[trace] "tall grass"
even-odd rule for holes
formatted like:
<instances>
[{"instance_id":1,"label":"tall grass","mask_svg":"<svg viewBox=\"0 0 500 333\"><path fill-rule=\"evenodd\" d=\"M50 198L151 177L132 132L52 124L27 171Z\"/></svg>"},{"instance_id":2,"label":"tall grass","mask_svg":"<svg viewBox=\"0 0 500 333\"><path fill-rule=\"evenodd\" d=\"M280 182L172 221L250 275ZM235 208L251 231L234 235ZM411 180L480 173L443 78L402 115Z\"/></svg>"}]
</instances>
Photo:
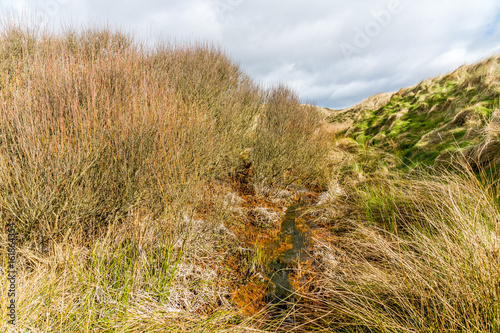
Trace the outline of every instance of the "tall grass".
<instances>
[{"instance_id":1,"label":"tall grass","mask_svg":"<svg viewBox=\"0 0 500 333\"><path fill-rule=\"evenodd\" d=\"M322 163L325 158L319 159L315 156L321 156L325 154L325 147L320 137L312 141L311 129L320 126L321 115L311 106L301 105L294 94L283 86L279 86L269 91L263 111L259 115L260 125L255 132L255 138L253 151L257 172L263 180L272 181L277 178L282 180L286 173L291 180L300 180L306 185L314 185L314 181L325 182L325 169ZM314 161L314 163L307 163L307 161ZM283 109L287 110L286 114Z\"/></svg>"},{"instance_id":2,"label":"tall grass","mask_svg":"<svg viewBox=\"0 0 500 333\"><path fill-rule=\"evenodd\" d=\"M295 182L306 185L323 181L325 175L312 169L310 161L322 158L321 142L314 138L316 110L301 105L294 93L281 86L266 91L255 84L218 48L205 43L165 44L149 49L124 34L106 29L67 30L58 34L26 28L17 24L6 24L0 32L0 223L3 229L12 220L20 235L19 326L44 331L110 331L199 329L222 328L232 317L217 311L223 309L232 310L221 264L231 238L215 215L200 216L199 206L216 195L210 184L229 181L230 175L241 162L240 152L250 150L256 180L262 184L284 185L282 174L287 169L296 174ZM6 302L6 284L2 283L2 302ZM169 314L156 324L160 312ZM4 235L1 247L7 246ZM174 314L181 312L183 320Z\"/></svg>"},{"instance_id":3,"label":"tall grass","mask_svg":"<svg viewBox=\"0 0 500 333\"><path fill-rule=\"evenodd\" d=\"M320 284L324 286L320 303L325 321L316 323L321 327L330 326L348 332L498 332L500 323L499 262L499 222L500 214L497 200L498 186L484 187L474 173L465 167L462 172L433 175L426 173L415 176L401 176L391 180L383 179L367 181L363 187L349 190L356 192L348 201L360 209L357 219L350 220L350 232L341 236L334 247L325 248L332 260Z\"/></svg>"}]
</instances>

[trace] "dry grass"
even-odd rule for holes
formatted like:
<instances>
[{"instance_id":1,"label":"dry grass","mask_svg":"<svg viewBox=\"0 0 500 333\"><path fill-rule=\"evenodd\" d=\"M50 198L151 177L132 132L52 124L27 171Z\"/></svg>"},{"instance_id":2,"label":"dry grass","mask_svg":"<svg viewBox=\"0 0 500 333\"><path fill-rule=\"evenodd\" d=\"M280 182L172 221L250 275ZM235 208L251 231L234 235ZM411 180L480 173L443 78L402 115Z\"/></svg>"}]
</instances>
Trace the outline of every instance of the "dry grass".
<instances>
[{"instance_id":1,"label":"dry grass","mask_svg":"<svg viewBox=\"0 0 500 333\"><path fill-rule=\"evenodd\" d=\"M315 293L308 295L316 305L315 320L310 329L330 329L341 332L497 332L500 324L499 291L499 233L498 186L484 187L472 172L465 171L460 174L421 175L394 179L370 180L360 187L345 189L349 196L333 195L323 201L322 216L332 216L325 224L330 232L332 241L326 241L327 237L317 240L317 257L322 266L323 278L318 281ZM338 218L339 207L348 207L346 214Z\"/></svg>"},{"instance_id":2,"label":"dry grass","mask_svg":"<svg viewBox=\"0 0 500 333\"><path fill-rule=\"evenodd\" d=\"M241 320L230 301L230 272L226 272L223 261L239 243L223 224L237 207L238 202L228 201L230 175L241 163L241 151L249 152L256 184L260 187L294 184L319 187L325 178L324 171L316 169L311 161L320 160L324 151L323 138L314 135L318 113L313 107L301 106L294 93L281 86L266 91L257 86L219 48L203 43L187 45L165 44L149 50L128 36L108 29L67 30L60 34L28 29L18 24L5 24L0 33L0 222L4 231L7 222L14 222L19 233L18 328L39 331L129 332L134 331L251 331L250 325ZM1 283L2 304L7 303L5 281ZM7 237L3 234L1 248L6 254ZM291 181L284 182L286 172L294 175ZM6 313L3 305L0 314L3 323Z\"/></svg>"},{"instance_id":3,"label":"dry grass","mask_svg":"<svg viewBox=\"0 0 500 333\"><path fill-rule=\"evenodd\" d=\"M296 95L281 84L266 91L252 82L219 48L203 43L187 45L163 44L149 50L124 34L107 29L67 30L59 35L7 23L0 34L0 224L5 232L0 239L0 249L5 255L7 245L6 224L14 221L18 230L18 328L33 332L183 332L256 332L285 330L355 332L495 332L499 330L499 193L496 178L481 182L466 164L459 173L430 174L419 170L403 176L394 170L399 163L394 155L340 136L356 109L336 113L340 126L325 124L323 111L300 103ZM234 285L245 271L257 276L262 264L257 248L251 249L227 225L250 216L261 230L275 226L297 188L325 190L307 216L316 217L312 232L314 261L296 269L293 275L308 280L297 289L302 303L290 309L296 321L292 324L268 317L265 309L250 319L241 316L232 299ZM480 153L496 155L498 139L498 110L493 111L483 134L491 144ZM7 298L6 273L2 270L0 321L5 322ZM387 102L387 96L380 95L364 102L373 109ZM486 65L488 82L496 83ZM467 79L467 90L477 83ZM3 255L0 264L4 268L8 259ZM497 58L487 64L497 66ZM462 70L452 75L467 75Z\"/></svg>"},{"instance_id":4,"label":"dry grass","mask_svg":"<svg viewBox=\"0 0 500 333\"><path fill-rule=\"evenodd\" d=\"M352 131L348 130L343 138L338 132L329 157L334 169L328 190L321 195L318 206L310 208L319 228L315 233L313 254L320 277L313 281L314 288L302 295L306 301L296 331L373 332L497 332L500 328L499 258L500 212L500 189L498 185L499 145L498 130L498 81L499 59L497 55L476 65L465 66L448 75L426 81L396 93L390 101L382 98L377 105L366 102L348 109L333 112L330 118L340 127L351 119L352 127L362 128L368 135L356 141L349 137ZM438 160L435 167L410 167L397 157L397 145L420 131L411 132L422 123L431 131L438 132L458 125L467 127L463 132L464 138L473 142ZM450 117L443 123L433 123L431 119L407 118L407 125L385 146L376 146L377 132L386 129L395 119L415 108L421 102L421 108L440 117ZM418 161L427 158L425 153L439 155L434 147L429 145L427 153L408 148ZM394 113L386 125L378 122L385 103ZM370 112L375 115L372 122L363 122L363 118ZM398 103L400 98L407 98L411 103ZM452 91L453 95L445 96L444 89Z\"/></svg>"}]
</instances>

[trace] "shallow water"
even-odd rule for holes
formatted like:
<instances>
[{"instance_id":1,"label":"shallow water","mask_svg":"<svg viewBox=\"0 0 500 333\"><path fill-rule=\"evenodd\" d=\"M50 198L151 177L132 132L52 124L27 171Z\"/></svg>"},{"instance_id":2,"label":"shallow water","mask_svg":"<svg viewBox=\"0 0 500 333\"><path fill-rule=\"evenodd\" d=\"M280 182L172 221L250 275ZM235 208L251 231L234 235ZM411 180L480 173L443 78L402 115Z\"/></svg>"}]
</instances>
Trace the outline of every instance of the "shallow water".
<instances>
[{"instance_id":1,"label":"shallow water","mask_svg":"<svg viewBox=\"0 0 500 333\"><path fill-rule=\"evenodd\" d=\"M272 250L273 255L266 266L266 272L271 282L271 289L269 293L270 302L275 303L278 310L285 311L293 304L299 301L295 293L290 276L297 264L306 259L306 254L305 250L308 245L308 232L298 227L299 211L300 205L293 205L288 208L281 224L281 228L278 241L273 245Z\"/></svg>"}]
</instances>

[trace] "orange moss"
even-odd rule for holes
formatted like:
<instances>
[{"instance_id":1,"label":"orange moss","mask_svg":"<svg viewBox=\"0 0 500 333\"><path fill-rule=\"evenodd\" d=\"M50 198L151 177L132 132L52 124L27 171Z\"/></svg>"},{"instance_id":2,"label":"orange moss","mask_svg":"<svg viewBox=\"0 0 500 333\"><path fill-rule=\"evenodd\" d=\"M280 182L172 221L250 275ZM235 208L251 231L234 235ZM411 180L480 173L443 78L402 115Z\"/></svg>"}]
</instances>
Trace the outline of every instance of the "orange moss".
<instances>
[{"instance_id":1,"label":"orange moss","mask_svg":"<svg viewBox=\"0 0 500 333\"><path fill-rule=\"evenodd\" d=\"M256 249L260 254L258 258L259 264L265 266L293 248L291 234L282 239L280 223L266 228L262 228L255 225L252 220L253 216L248 213L242 216L235 216L226 222L226 227L234 233L243 247ZM244 315L255 315L266 307L268 298L268 278L260 280L254 278L248 282L242 284L241 281L248 279L249 267L244 267L240 255L233 255L226 258L223 265L225 273L231 275L232 299L233 304L240 309ZM295 263L290 277L293 288L299 292L309 287L314 276L313 262L309 261ZM251 194L241 195L242 201L240 205L248 211L258 207L263 207L278 212L282 211L283 207L267 198L261 198ZM317 200L318 194L310 192L296 194L292 199L293 203L303 205L309 205ZM306 217L297 217L295 221L297 229L303 233L311 233ZM213 202L205 201L203 209L198 212L204 214L203 210L209 210L212 206Z\"/></svg>"},{"instance_id":2,"label":"orange moss","mask_svg":"<svg viewBox=\"0 0 500 333\"><path fill-rule=\"evenodd\" d=\"M250 282L246 284L241 286L234 291L232 298L232 300L236 305L241 310L244 315L255 315L265 307L267 303L266 301L267 295L267 282Z\"/></svg>"}]
</instances>

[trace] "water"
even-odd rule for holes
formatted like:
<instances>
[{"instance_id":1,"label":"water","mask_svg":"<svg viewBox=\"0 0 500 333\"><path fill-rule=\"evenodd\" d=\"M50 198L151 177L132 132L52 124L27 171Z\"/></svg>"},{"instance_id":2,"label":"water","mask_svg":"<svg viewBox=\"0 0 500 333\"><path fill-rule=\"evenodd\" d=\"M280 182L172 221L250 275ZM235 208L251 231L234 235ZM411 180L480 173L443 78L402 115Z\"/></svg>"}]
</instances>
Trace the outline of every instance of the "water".
<instances>
[{"instance_id":1,"label":"water","mask_svg":"<svg viewBox=\"0 0 500 333\"><path fill-rule=\"evenodd\" d=\"M305 250L309 244L308 239L309 238L308 231L301 228L298 222L305 222L299 215L298 210L301 205L294 205L289 207L281 224L281 228L278 241L272 247L272 256L266 266L266 272L271 282L271 289L269 295L270 301L275 304L280 313L285 314L290 307L299 301L298 297L295 293L290 274L291 275L298 264L306 259L306 254Z\"/></svg>"}]
</instances>

